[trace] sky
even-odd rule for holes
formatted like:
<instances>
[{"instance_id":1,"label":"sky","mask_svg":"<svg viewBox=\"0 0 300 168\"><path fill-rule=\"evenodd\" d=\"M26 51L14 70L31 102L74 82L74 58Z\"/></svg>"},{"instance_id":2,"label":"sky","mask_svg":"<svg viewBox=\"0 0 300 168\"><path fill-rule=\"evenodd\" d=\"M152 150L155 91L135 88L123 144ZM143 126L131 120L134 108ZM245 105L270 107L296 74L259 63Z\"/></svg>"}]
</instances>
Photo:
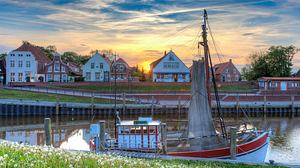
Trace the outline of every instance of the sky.
<instances>
[{"instance_id":1,"label":"sky","mask_svg":"<svg viewBox=\"0 0 300 168\"><path fill-rule=\"evenodd\" d=\"M189 67L194 59L199 59L203 54L203 49L198 50L197 43L199 39L204 7L208 12L208 20L211 29L209 39L210 50L215 64L231 59L239 68L250 62L248 56L253 53L265 50L272 45L293 45L300 48L300 0L157 0L121 0L117 1L111 0L21 0L0 0L0 53L8 52L18 47L25 40L40 46L55 45L60 53L67 51L74 51L80 54L88 54L92 49L104 50L111 49L128 62L132 66L139 64L147 70L151 62L163 56L164 51L174 51ZM293 59L294 69L300 65L300 58L298 53ZM215 42L214 46L211 34Z\"/></svg>"}]
</instances>

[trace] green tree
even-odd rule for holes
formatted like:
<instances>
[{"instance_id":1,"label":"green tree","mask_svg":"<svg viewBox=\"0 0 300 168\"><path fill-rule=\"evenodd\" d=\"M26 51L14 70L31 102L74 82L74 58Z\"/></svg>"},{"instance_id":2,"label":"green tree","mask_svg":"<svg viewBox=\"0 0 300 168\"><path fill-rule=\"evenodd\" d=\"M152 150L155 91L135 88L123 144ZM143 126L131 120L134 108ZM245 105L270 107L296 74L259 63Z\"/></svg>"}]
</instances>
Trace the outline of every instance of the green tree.
<instances>
[{"instance_id":1,"label":"green tree","mask_svg":"<svg viewBox=\"0 0 300 168\"><path fill-rule=\"evenodd\" d=\"M287 77L291 75L292 60L294 55L296 54L298 50L296 47L292 46L282 47L284 46L272 46L265 52L258 52L249 56L249 60L251 60L250 64L242 69L242 77L248 80L255 80L260 77L266 76L267 77Z\"/></svg>"},{"instance_id":2,"label":"green tree","mask_svg":"<svg viewBox=\"0 0 300 168\"><path fill-rule=\"evenodd\" d=\"M1 55L0 53L0 60L4 60L7 55L6 53L2 53Z\"/></svg>"}]
</instances>

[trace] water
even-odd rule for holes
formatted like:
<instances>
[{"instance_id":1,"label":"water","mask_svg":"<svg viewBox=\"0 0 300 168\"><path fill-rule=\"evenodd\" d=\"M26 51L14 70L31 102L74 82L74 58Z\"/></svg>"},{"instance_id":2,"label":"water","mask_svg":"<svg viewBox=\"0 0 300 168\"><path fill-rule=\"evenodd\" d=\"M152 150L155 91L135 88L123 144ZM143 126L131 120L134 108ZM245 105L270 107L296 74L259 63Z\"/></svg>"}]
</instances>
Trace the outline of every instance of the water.
<instances>
[{"instance_id":1,"label":"water","mask_svg":"<svg viewBox=\"0 0 300 168\"><path fill-rule=\"evenodd\" d=\"M264 129L273 129L273 134L267 156L265 161L274 160L277 162L288 164L300 164L300 118L295 118L291 119L287 118L268 118L264 120L260 118L251 118L251 123L247 124L248 128L253 126ZM89 150L88 142L90 137L89 127L92 120L90 117L82 116L63 116L52 118L53 133L52 140L54 146L66 149L85 150ZM0 139L3 139L11 141L33 145L44 145L43 118L35 117L19 117L15 118L0 118ZM168 131L176 131L186 129L186 116L166 115L161 116L154 117L154 119L159 119L163 122L166 122L168 126ZM106 120L106 126L111 133L111 136L114 128L114 120L111 115L104 117L97 117L93 118L93 122L96 122L100 120ZM227 125L239 122L242 120L225 119ZM138 116L121 116L122 120L137 119Z\"/></svg>"}]
</instances>

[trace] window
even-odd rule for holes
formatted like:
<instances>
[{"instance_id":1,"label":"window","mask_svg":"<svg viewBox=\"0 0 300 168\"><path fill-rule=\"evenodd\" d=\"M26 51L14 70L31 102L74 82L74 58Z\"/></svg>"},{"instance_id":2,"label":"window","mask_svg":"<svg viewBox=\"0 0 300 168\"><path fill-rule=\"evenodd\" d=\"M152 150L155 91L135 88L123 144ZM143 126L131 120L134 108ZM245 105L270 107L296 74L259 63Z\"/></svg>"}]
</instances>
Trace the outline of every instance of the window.
<instances>
[{"instance_id":1,"label":"window","mask_svg":"<svg viewBox=\"0 0 300 168\"><path fill-rule=\"evenodd\" d=\"M174 61L174 58L171 54L169 57L169 61Z\"/></svg>"},{"instance_id":2,"label":"window","mask_svg":"<svg viewBox=\"0 0 300 168\"><path fill-rule=\"evenodd\" d=\"M186 79L186 75L184 74L182 74L182 79L185 80Z\"/></svg>"},{"instance_id":3,"label":"window","mask_svg":"<svg viewBox=\"0 0 300 168\"><path fill-rule=\"evenodd\" d=\"M65 72L65 68L66 67L62 66L62 72Z\"/></svg>"},{"instance_id":4,"label":"window","mask_svg":"<svg viewBox=\"0 0 300 168\"><path fill-rule=\"evenodd\" d=\"M96 81L100 80L100 72L95 72L95 79Z\"/></svg>"},{"instance_id":5,"label":"window","mask_svg":"<svg viewBox=\"0 0 300 168\"><path fill-rule=\"evenodd\" d=\"M103 63L100 63L100 69L103 69Z\"/></svg>"},{"instance_id":6,"label":"window","mask_svg":"<svg viewBox=\"0 0 300 168\"><path fill-rule=\"evenodd\" d=\"M124 79L124 77L122 73L120 76L121 79Z\"/></svg>"},{"instance_id":7,"label":"window","mask_svg":"<svg viewBox=\"0 0 300 168\"><path fill-rule=\"evenodd\" d=\"M59 64L55 64L54 66L54 70L55 72L59 72L60 70L60 65Z\"/></svg>"},{"instance_id":8,"label":"window","mask_svg":"<svg viewBox=\"0 0 300 168\"><path fill-rule=\"evenodd\" d=\"M236 69L233 69L233 73L235 74L236 73Z\"/></svg>"},{"instance_id":9,"label":"window","mask_svg":"<svg viewBox=\"0 0 300 168\"><path fill-rule=\"evenodd\" d=\"M26 67L29 68L30 68L30 61L26 61Z\"/></svg>"},{"instance_id":10,"label":"window","mask_svg":"<svg viewBox=\"0 0 300 168\"><path fill-rule=\"evenodd\" d=\"M226 76L224 75L222 75L222 82L225 82L226 80Z\"/></svg>"},{"instance_id":11,"label":"window","mask_svg":"<svg viewBox=\"0 0 300 168\"><path fill-rule=\"evenodd\" d=\"M235 75L235 81L239 81L239 75Z\"/></svg>"},{"instance_id":12,"label":"window","mask_svg":"<svg viewBox=\"0 0 300 168\"><path fill-rule=\"evenodd\" d=\"M52 74L47 74L47 81L52 81Z\"/></svg>"},{"instance_id":13,"label":"window","mask_svg":"<svg viewBox=\"0 0 300 168\"><path fill-rule=\"evenodd\" d=\"M11 56L15 56L15 54L11 54Z\"/></svg>"},{"instance_id":14,"label":"window","mask_svg":"<svg viewBox=\"0 0 300 168\"><path fill-rule=\"evenodd\" d=\"M91 80L91 72L86 72L85 79L87 80Z\"/></svg>"},{"instance_id":15,"label":"window","mask_svg":"<svg viewBox=\"0 0 300 168\"><path fill-rule=\"evenodd\" d=\"M28 57L32 56L30 54L26 54L27 58Z\"/></svg>"},{"instance_id":16,"label":"window","mask_svg":"<svg viewBox=\"0 0 300 168\"><path fill-rule=\"evenodd\" d=\"M11 82L15 82L15 73L12 73L11 72L10 77Z\"/></svg>"},{"instance_id":17,"label":"window","mask_svg":"<svg viewBox=\"0 0 300 168\"><path fill-rule=\"evenodd\" d=\"M229 72L228 68L226 68L225 73L228 73Z\"/></svg>"},{"instance_id":18,"label":"window","mask_svg":"<svg viewBox=\"0 0 300 168\"><path fill-rule=\"evenodd\" d=\"M54 77L54 81L60 81L60 75L59 74L55 74Z\"/></svg>"},{"instance_id":19,"label":"window","mask_svg":"<svg viewBox=\"0 0 300 168\"><path fill-rule=\"evenodd\" d=\"M22 54L18 54L19 57L22 57L24 55Z\"/></svg>"},{"instance_id":20,"label":"window","mask_svg":"<svg viewBox=\"0 0 300 168\"><path fill-rule=\"evenodd\" d=\"M10 61L10 67L15 67L15 61Z\"/></svg>"},{"instance_id":21,"label":"window","mask_svg":"<svg viewBox=\"0 0 300 168\"><path fill-rule=\"evenodd\" d=\"M94 69L95 65L94 63L91 63L91 69Z\"/></svg>"},{"instance_id":22,"label":"window","mask_svg":"<svg viewBox=\"0 0 300 168\"><path fill-rule=\"evenodd\" d=\"M52 72L52 65L48 67L48 72Z\"/></svg>"},{"instance_id":23,"label":"window","mask_svg":"<svg viewBox=\"0 0 300 168\"><path fill-rule=\"evenodd\" d=\"M63 74L62 79L63 82L67 82L67 75L65 74Z\"/></svg>"},{"instance_id":24,"label":"window","mask_svg":"<svg viewBox=\"0 0 300 168\"><path fill-rule=\"evenodd\" d=\"M164 68L173 69L179 68L179 63L177 62L164 62L163 66Z\"/></svg>"},{"instance_id":25,"label":"window","mask_svg":"<svg viewBox=\"0 0 300 168\"><path fill-rule=\"evenodd\" d=\"M23 61L18 61L18 67L22 67L22 65Z\"/></svg>"},{"instance_id":26,"label":"window","mask_svg":"<svg viewBox=\"0 0 300 168\"><path fill-rule=\"evenodd\" d=\"M271 81L270 80L269 86L272 88L276 88L277 86L277 82Z\"/></svg>"},{"instance_id":27,"label":"window","mask_svg":"<svg viewBox=\"0 0 300 168\"><path fill-rule=\"evenodd\" d=\"M23 73L18 73L18 81L21 82L22 82L23 77Z\"/></svg>"}]
</instances>

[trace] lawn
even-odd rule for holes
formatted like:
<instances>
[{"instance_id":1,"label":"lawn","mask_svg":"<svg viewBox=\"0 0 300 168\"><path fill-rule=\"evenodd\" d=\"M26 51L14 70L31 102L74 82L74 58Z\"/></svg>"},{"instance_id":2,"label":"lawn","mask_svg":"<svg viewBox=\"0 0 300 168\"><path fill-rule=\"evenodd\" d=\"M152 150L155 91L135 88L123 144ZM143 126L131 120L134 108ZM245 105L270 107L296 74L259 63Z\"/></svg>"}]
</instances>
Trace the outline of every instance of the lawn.
<instances>
[{"instance_id":1,"label":"lawn","mask_svg":"<svg viewBox=\"0 0 300 168\"><path fill-rule=\"evenodd\" d=\"M26 100L30 100L49 101L56 101L57 97L57 95L55 94L38 93L26 91L21 91L4 89L0 89L0 99L7 99ZM58 95L59 100L60 102L64 102L83 103L90 103L92 102L91 98L81 97L72 96ZM99 104L110 104L111 102L110 100L98 99L94 99L94 103Z\"/></svg>"},{"instance_id":2,"label":"lawn","mask_svg":"<svg viewBox=\"0 0 300 168\"><path fill-rule=\"evenodd\" d=\"M138 83L118 83L116 87L117 92L183 92L189 92L191 89L191 83L157 83L145 82L142 82ZM91 83L87 84L81 83L79 84L75 83L72 85L49 85L46 87L57 88L69 89L80 90L92 91L103 92L113 92L114 88L113 84L109 83ZM246 83L236 83L238 84L222 85L219 87L219 91L230 92L249 92L252 90L252 86L250 84Z\"/></svg>"},{"instance_id":3,"label":"lawn","mask_svg":"<svg viewBox=\"0 0 300 168\"><path fill-rule=\"evenodd\" d=\"M257 168L262 167L266 167L268 166L260 165L238 164L221 162L199 161L173 160L147 159L141 159L124 157L107 155L97 155L92 153L76 152L71 152L58 149L43 147L31 146L27 146L4 142L0 143L0 167L31 167L35 168L50 167L70 168L74 167L83 168L87 167L92 168L104 167L105 168L129 168L133 167L140 168L164 168L168 167L181 168L190 167L207 168L211 167L234 168L249 168L253 167Z\"/></svg>"}]
</instances>

